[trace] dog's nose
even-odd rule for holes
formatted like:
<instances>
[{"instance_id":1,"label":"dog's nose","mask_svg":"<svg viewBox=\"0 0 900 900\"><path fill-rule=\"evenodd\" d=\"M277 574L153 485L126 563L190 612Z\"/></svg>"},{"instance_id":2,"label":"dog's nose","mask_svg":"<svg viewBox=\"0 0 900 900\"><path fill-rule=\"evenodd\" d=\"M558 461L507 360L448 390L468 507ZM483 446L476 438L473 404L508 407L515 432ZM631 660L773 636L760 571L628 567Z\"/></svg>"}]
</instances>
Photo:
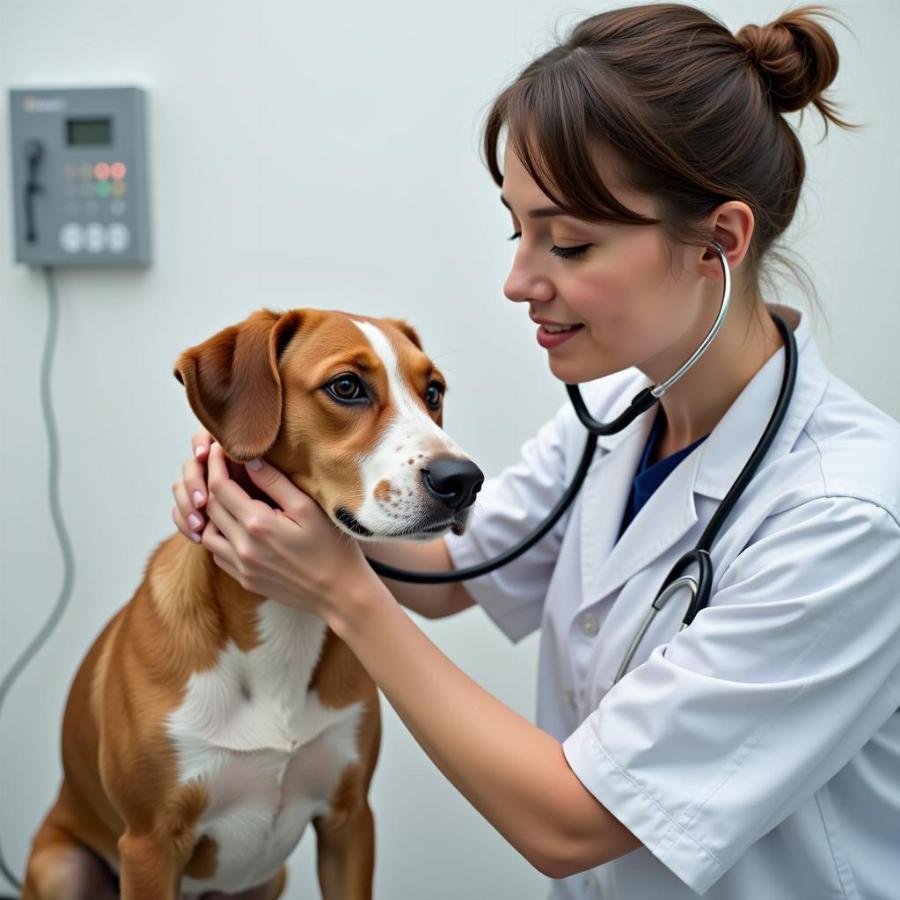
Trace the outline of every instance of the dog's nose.
<instances>
[{"instance_id":1,"label":"dog's nose","mask_svg":"<svg viewBox=\"0 0 900 900\"><path fill-rule=\"evenodd\" d=\"M448 456L434 458L429 465L421 470L424 484L428 492L448 508L455 511L462 509L472 504L484 481L484 474L477 465L470 461Z\"/></svg>"}]
</instances>

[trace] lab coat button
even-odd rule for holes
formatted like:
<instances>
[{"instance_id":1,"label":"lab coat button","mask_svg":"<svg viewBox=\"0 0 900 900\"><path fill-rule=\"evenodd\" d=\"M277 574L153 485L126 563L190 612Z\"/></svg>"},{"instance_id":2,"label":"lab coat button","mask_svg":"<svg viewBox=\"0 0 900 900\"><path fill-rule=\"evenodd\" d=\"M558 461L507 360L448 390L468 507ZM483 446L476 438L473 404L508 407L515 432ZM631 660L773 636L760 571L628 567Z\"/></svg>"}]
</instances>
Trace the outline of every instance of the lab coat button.
<instances>
[{"instance_id":1,"label":"lab coat button","mask_svg":"<svg viewBox=\"0 0 900 900\"><path fill-rule=\"evenodd\" d=\"M598 633L599 627L599 623L597 618L595 615L588 613L581 618L581 629L584 634L590 637L594 636Z\"/></svg>"}]
</instances>

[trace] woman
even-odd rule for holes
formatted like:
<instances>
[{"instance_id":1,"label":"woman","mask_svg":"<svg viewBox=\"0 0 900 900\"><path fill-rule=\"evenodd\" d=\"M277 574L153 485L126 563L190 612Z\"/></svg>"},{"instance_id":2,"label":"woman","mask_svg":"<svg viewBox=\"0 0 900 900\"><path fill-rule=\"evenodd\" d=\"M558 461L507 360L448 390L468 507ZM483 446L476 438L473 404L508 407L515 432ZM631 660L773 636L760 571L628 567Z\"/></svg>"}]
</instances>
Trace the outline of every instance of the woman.
<instances>
[{"instance_id":1,"label":"woman","mask_svg":"<svg viewBox=\"0 0 900 900\"><path fill-rule=\"evenodd\" d=\"M463 584L421 587L378 579L362 553L403 568L439 571L481 562L510 546L542 519L570 481L585 435L568 403L523 446L520 460L484 485L468 532L423 544L348 543L314 502L265 462L247 471L285 514L253 501L229 479L220 447L201 431L175 490L177 525L248 589L319 614L354 651L427 753L467 798L533 865L556 880L555 898L754 898L895 897L900 877L900 602L900 426L824 369L804 313L762 300L759 265L793 217L804 176L803 150L782 114L813 103L826 119L846 127L822 94L838 71L835 44L807 6L735 35L701 11L674 3L617 9L587 18L559 45L530 64L493 104L484 132L487 160L520 242L504 292L536 321L555 377L581 384L592 415L610 421L644 385L666 380L698 346L720 310L723 267L711 241L722 246L733 277L731 308L722 329L696 365L649 411L618 434L602 439L578 500L534 549L503 569ZM797 385L779 436L712 549L714 577L709 607L679 634L680 601L660 613L620 681L613 681L628 644L672 562L696 542L758 439L777 397L786 355L771 312L787 319L799 348ZM542 628L537 727L475 685L427 639L396 601L428 617L444 616L478 602L513 641ZM507 130L502 171L497 162L498 139Z\"/></svg>"}]
</instances>

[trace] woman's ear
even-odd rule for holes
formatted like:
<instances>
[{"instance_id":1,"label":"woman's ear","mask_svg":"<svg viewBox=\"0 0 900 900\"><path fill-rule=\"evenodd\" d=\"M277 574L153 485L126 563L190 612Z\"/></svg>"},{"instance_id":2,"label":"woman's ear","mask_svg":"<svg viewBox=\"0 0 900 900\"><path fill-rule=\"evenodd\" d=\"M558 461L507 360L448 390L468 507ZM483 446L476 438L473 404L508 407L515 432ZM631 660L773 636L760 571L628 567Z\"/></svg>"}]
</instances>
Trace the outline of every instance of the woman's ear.
<instances>
[{"instance_id":1,"label":"woman's ear","mask_svg":"<svg viewBox=\"0 0 900 900\"><path fill-rule=\"evenodd\" d=\"M264 455L274 444L281 426L282 404L282 386L277 364L282 352L303 322L303 310L293 310L283 313L261 308L239 324L227 327L202 343L189 348L179 355L173 374L185 386L190 405L197 417L232 459L243 462Z\"/></svg>"}]
</instances>

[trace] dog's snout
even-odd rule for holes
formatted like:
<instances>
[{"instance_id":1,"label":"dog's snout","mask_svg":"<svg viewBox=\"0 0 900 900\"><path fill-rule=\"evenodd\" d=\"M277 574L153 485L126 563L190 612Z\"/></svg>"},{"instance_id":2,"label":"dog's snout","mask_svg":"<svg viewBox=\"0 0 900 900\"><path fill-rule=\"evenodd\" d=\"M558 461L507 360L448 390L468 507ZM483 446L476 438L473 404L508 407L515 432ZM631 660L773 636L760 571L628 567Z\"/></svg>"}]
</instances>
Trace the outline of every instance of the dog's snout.
<instances>
[{"instance_id":1,"label":"dog's snout","mask_svg":"<svg viewBox=\"0 0 900 900\"><path fill-rule=\"evenodd\" d=\"M471 505L484 480L484 474L477 465L470 461L448 456L443 456L434 459L421 470L424 484L429 494L438 500L449 509L456 511Z\"/></svg>"}]
</instances>

